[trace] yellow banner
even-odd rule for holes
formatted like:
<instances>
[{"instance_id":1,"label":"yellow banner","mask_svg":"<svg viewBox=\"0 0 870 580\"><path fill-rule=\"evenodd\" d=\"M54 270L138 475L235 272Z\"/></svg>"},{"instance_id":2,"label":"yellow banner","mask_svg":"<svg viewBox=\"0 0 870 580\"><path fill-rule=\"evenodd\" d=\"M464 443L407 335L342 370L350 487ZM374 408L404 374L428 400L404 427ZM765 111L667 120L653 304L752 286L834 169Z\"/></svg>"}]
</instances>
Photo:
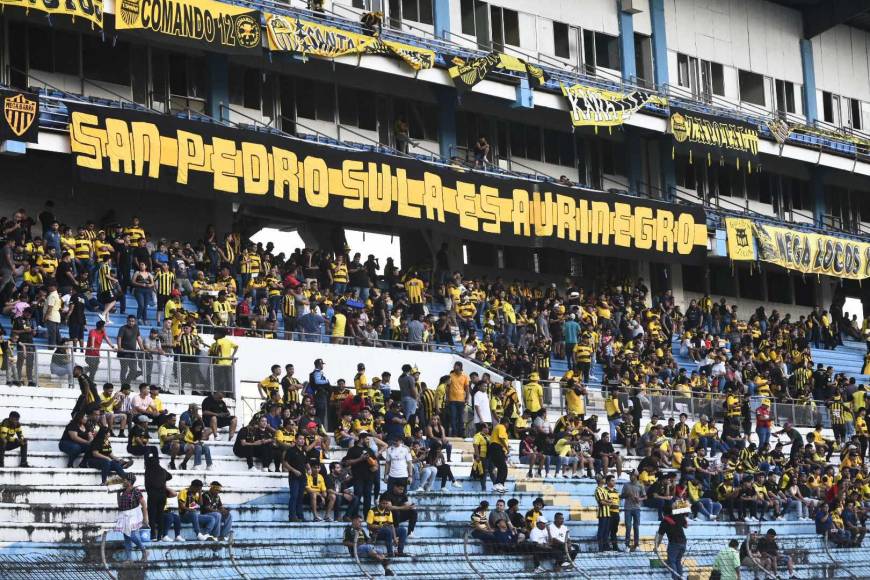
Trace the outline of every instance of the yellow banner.
<instances>
[{"instance_id":1,"label":"yellow banner","mask_svg":"<svg viewBox=\"0 0 870 580\"><path fill-rule=\"evenodd\" d=\"M859 280L870 277L870 243L844 238L795 230L790 228L763 224L753 224L750 219L726 218L729 258L736 260L754 260L753 243L757 248L757 256L760 260L805 273ZM744 233L749 239L741 244ZM734 236L734 242L732 246L732 231ZM748 243L750 250L745 249Z\"/></svg>"},{"instance_id":2,"label":"yellow banner","mask_svg":"<svg viewBox=\"0 0 870 580\"><path fill-rule=\"evenodd\" d=\"M349 31L287 16L267 13L265 16L269 50L274 51L292 52L328 58L333 58L352 55L379 55L399 58L416 71L433 68L435 61L435 53L431 50L392 41L384 41L377 37Z\"/></svg>"},{"instance_id":3,"label":"yellow banner","mask_svg":"<svg viewBox=\"0 0 870 580\"><path fill-rule=\"evenodd\" d=\"M261 33L259 12L250 8L209 0L118 0L117 6L116 29L121 30L137 30L164 35L197 43L205 43L217 50L235 52L244 54L252 50L261 50Z\"/></svg>"},{"instance_id":4,"label":"yellow banner","mask_svg":"<svg viewBox=\"0 0 870 580\"><path fill-rule=\"evenodd\" d=\"M51 15L59 14L69 16L73 19L81 18L90 22L99 28L103 28L103 0L0 0L0 7L17 7L27 10L33 10Z\"/></svg>"},{"instance_id":5,"label":"yellow banner","mask_svg":"<svg viewBox=\"0 0 870 580\"><path fill-rule=\"evenodd\" d=\"M621 93L583 85L574 85L569 87L562 84L561 89L564 96L568 99L571 110L571 118L573 126L589 126L606 127L622 125L630 116L641 108L647 103L651 103L662 106L667 106L667 99L649 92L637 90L630 93Z\"/></svg>"}]
</instances>

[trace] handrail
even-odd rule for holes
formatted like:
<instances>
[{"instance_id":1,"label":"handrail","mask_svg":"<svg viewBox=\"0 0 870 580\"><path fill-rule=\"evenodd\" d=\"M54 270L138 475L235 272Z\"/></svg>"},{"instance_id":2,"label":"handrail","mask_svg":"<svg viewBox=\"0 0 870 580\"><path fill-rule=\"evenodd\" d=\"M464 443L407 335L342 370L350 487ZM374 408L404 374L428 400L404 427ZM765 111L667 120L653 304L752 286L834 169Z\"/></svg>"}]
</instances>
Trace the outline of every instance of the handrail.
<instances>
[{"instance_id":1,"label":"handrail","mask_svg":"<svg viewBox=\"0 0 870 580\"><path fill-rule=\"evenodd\" d=\"M576 566L575 561L571 555L571 543L570 530L566 530L566 538L564 543L566 560L571 564L571 569L578 574L585 580L592 580L592 577L588 575L585 571L580 568Z\"/></svg>"},{"instance_id":2,"label":"handrail","mask_svg":"<svg viewBox=\"0 0 870 580\"><path fill-rule=\"evenodd\" d=\"M354 559L362 574L367 580L372 580L372 577L362 565L358 553L358 534L354 534L353 549L353 555Z\"/></svg>"},{"instance_id":3,"label":"handrail","mask_svg":"<svg viewBox=\"0 0 870 580\"><path fill-rule=\"evenodd\" d=\"M850 578L857 580L859 578L853 573L852 573L848 566L841 566L839 562L834 558L830 551L829 542L829 532L825 532L822 543L826 555L833 564L844 571L848 574Z\"/></svg>"},{"instance_id":4,"label":"handrail","mask_svg":"<svg viewBox=\"0 0 870 580\"><path fill-rule=\"evenodd\" d=\"M100 547L100 553L102 565L105 572L108 577L112 580L117 580L116 574L109 568L106 556L106 542L108 531L103 531L101 536Z\"/></svg>"},{"instance_id":5,"label":"handrail","mask_svg":"<svg viewBox=\"0 0 870 580\"><path fill-rule=\"evenodd\" d=\"M233 549L234 545L234 531L229 534L227 546L228 546L228 553L231 564L233 568L239 576L245 580L251 580L249 576L240 568L236 560Z\"/></svg>"},{"instance_id":6,"label":"handrail","mask_svg":"<svg viewBox=\"0 0 870 580\"><path fill-rule=\"evenodd\" d=\"M667 557L662 557L660 550L662 546L662 542L654 546L653 551L658 557L661 564L671 573L672 577L680 578L682 580L683 576L678 573L672 568L667 560Z\"/></svg>"},{"instance_id":7,"label":"handrail","mask_svg":"<svg viewBox=\"0 0 870 580\"><path fill-rule=\"evenodd\" d=\"M471 534L471 528L467 528L465 532L463 538L463 554L467 564L469 567L480 580L485 580L485 576L480 572L474 564L469 556L468 548L469 542L469 538Z\"/></svg>"},{"instance_id":8,"label":"handrail","mask_svg":"<svg viewBox=\"0 0 870 580\"><path fill-rule=\"evenodd\" d=\"M771 571L764 567L761 563L756 557L749 543L750 533L745 537L745 541L747 544L747 553L750 559L753 563L759 570L763 572L766 578L772 578L775 580L779 580L780 576L776 573Z\"/></svg>"}]
</instances>

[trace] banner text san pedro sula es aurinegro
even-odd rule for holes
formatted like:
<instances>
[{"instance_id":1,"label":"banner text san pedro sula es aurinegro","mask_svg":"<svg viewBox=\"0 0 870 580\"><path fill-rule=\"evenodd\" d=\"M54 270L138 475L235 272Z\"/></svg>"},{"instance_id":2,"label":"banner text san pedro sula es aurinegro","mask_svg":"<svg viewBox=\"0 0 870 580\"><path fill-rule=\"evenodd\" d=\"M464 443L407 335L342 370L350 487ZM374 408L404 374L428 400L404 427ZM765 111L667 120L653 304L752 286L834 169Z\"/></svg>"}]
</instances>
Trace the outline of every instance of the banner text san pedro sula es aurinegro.
<instances>
[{"instance_id":1,"label":"banner text san pedro sula es aurinegro","mask_svg":"<svg viewBox=\"0 0 870 580\"><path fill-rule=\"evenodd\" d=\"M206 194L216 192L243 195L245 203L262 203L344 223L389 223L397 226L438 229L454 235L510 245L527 245L532 237L543 238L544 245L581 252L639 258L639 252L671 261L699 262L706 254L707 233L703 210L654 201L510 179L497 178L366 151L345 150L269 134L139 112L72 104L70 131L74 171L81 181L170 192Z\"/></svg>"}]
</instances>

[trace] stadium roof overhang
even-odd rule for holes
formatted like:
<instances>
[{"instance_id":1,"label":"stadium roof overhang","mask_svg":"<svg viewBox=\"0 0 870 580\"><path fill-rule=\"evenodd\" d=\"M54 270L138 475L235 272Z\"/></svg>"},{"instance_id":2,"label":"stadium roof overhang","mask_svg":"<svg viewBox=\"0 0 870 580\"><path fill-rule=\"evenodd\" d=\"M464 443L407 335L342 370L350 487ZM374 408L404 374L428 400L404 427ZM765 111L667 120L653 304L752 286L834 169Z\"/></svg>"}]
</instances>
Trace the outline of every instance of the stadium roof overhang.
<instances>
[{"instance_id":1,"label":"stadium roof overhang","mask_svg":"<svg viewBox=\"0 0 870 580\"><path fill-rule=\"evenodd\" d=\"M870 0L773 0L775 3L798 10L802 13L804 33L805 38L812 38L838 25L843 24L870 32Z\"/></svg>"}]
</instances>

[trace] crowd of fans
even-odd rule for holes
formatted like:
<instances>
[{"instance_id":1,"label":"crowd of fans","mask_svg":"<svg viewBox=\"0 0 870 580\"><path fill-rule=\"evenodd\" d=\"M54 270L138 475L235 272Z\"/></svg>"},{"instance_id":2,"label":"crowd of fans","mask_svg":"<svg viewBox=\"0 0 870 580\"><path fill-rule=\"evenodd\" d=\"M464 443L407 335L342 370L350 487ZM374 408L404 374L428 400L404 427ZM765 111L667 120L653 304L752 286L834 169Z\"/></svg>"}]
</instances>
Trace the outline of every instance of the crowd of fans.
<instances>
[{"instance_id":1,"label":"crowd of fans","mask_svg":"<svg viewBox=\"0 0 870 580\"><path fill-rule=\"evenodd\" d=\"M669 290L652 296L642 279L597 280L594 292L569 277L563 285L469 278L450 270L444 246L430 269L405 268L347 251L300 249L288 256L229 232L221 238L211 227L197 243L152 239L136 217L127 225L86 223L76 230L58 221L49 202L37 218L43 234L23 209L0 223L5 239L0 257L0 299L13 324L2 342L3 363L11 382L32 382L31 342L43 333L52 347L63 342L59 328L65 324L70 345L87 348L87 367L71 367L83 394L60 444L72 463L80 455L106 479L113 472L128 481L129 462L113 456L110 440L115 425L129 432L128 452L143 457L169 456L169 470L212 462L207 442L227 427L235 455L245 458L249 468L288 472L290 492L289 520L301 521L306 500L315 520L348 520L347 543L365 518L370 534L356 541L398 542L400 555L417 519L406 493L452 482L450 437L473 437L473 478L504 493L512 438L521 440L515 462L528 466L527 476L598 477L599 550L616 550L620 508L625 514L625 548L636 549L640 506L655 508L676 551L684 516L738 520L815 519L819 531L842 545L861 545L870 491L865 464L870 440L866 417L864 384L813 361L811 347L836 348L846 336L870 342L870 323L847 318L839 294L828 311L818 307L798 318L760 307L746 317L736 306L706 295L681 308ZM206 353L230 365L235 351L233 334L419 349L435 344L452 347L493 372L465 374L460 362L432 388L407 364L394 384L389 371L369 380L362 364L352 383L328 380L322 359L315 362L306 382L296 379L292 365L276 365L259 386L265 402L250 424L239 429L217 392L179 418L165 412L159 399L163 362L194 359ZM152 365L145 367L132 355L117 395L109 384L101 395L93 384L101 347L147 354ZM527 526L525 541L491 524L474 526L486 543L539 542L536 525ZM20 448L22 465L26 465L26 444L15 416L0 425L4 451ZM125 313L128 293L138 305L112 343L105 330L114 309ZM819 425L805 438L789 422L776 431L776 408L793 404L792 420ZM587 387L600 382L607 419L587 414ZM565 550L555 520L545 528L547 549ZM617 494L626 456L642 457ZM568 371L556 381L551 376L552 361L565 359ZM330 457L330 434L347 452L343 458ZM695 368L680 367L673 356L673 342ZM565 411L551 426L546 407L551 404ZM99 323L87 330L85 311L99 312ZM130 385L147 370L148 378L133 396ZM157 325L145 341L138 325L153 322ZM833 441L822 436L822 423L833 426ZM198 336L203 330L216 336L210 347ZM369 548L366 555L383 560L390 554ZM690 408L699 418L691 424L681 408ZM158 445L149 445L150 424L155 426ZM641 429L644 408L654 417Z\"/></svg>"}]
</instances>

